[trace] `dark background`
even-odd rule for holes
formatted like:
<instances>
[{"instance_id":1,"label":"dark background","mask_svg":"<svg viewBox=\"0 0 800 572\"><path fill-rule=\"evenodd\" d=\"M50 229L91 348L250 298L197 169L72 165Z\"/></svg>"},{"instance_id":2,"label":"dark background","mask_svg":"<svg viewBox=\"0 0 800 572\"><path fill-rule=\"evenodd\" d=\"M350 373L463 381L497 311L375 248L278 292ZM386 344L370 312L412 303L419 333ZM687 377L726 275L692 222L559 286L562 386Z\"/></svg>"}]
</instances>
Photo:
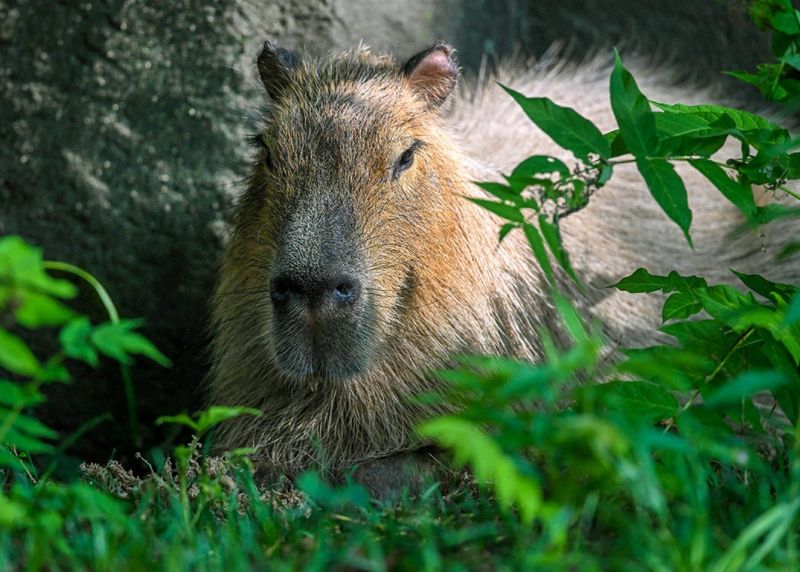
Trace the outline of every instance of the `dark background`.
<instances>
[{"instance_id":1,"label":"dark background","mask_svg":"<svg viewBox=\"0 0 800 572\"><path fill-rule=\"evenodd\" d=\"M617 44L627 53L641 52L675 67L674 81L711 81L724 69L750 69L769 58L768 38L756 30L745 12L743 2L728 0L614 0L506 1L456 0L389 2L378 0L283 0L173 1L89 0L82 2L44 0L0 1L0 235L17 233L44 249L47 258L65 260L89 270L105 284L124 317L146 317L146 333L175 363L169 371L141 359L133 371L146 450L168 438L151 427L156 416L201 408L200 383L207 369L207 308L225 228L225 218L246 174L249 150L245 141L264 102L253 63L264 37L314 54L364 43L405 58L439 38L456 45L467 76L475 72L485 54L487 63L512 53L522 58L542 54L556 41L567 57L578 59ZM42 418L65 434L89 419L110 410L114 418L90 433L73 451L88 458L127 457L131 451L120 372L112 363L95 370L70 367L76 379L72 385L51 387ZM99 322L104 311L89 292L77 304ZM748 95L748 87L732 81L727 84L733 92Z\"/></svg>"}]
</instances>

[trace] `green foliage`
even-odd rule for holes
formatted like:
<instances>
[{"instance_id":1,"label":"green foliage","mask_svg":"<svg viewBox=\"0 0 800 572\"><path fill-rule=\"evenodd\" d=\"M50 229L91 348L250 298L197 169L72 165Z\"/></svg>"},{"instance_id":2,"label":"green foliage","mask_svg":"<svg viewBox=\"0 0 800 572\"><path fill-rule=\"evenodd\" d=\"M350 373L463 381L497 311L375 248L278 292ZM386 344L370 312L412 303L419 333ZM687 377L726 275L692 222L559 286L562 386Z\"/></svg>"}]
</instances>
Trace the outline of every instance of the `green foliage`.
<instances>
[{"instance_id":1,"label":"green foliage","mask_svg":"<svg viewBox=\"0 0 800 572\"><path fill-rule=\"evenodd\" d=\"M772 50L777 62L759 64L755 73L741 72L728 72L728 74L756 87L766 100L775 101L795 109L800 100L800 13L795 8L790 0L755 0L751 5L750 12L756 22L762 29L769 28L772 32Z\"/></svg>"},{"instance_id":2,"label":"green foliage","mask_svg":"<svg viewBox=\"0 0 800 572\"><path fill-rule=\"evenodd\" d=\"M555 279L549 260L550 254L574 282L578 282L562 244L557 226L560 219L586 206L591 195L612 179L615 165L635 163L647 188L666 215L678 225L690 245L692 214L685 185L673 166L677 162L688 162L712 183L724 197L740 209L751 225L763 224L781 217L800 215L800 209L773 204L765 207L756 206L751 186L760 184L800 199L785 183L800 178L800 153L790 152L798 144L785 129L757 115L728 107L712 105L663 104L647 100L617 54L610 80L611 107L619 128L605 134L574 110L559 106L546 98L528 98L518 92L505 88L535 124L558 144L571 151L581 163L572 171L562 162L552 157L534 156L523 161L506 179L506 184L495 182L478 183L480 187L497 200L475 198L471 200L509 222L501 228L501 240L514 228L522 228L547 279L553 284ZM739 140L742 155L721 163L711 158L729 138Z\"/></svg>"},{"instance_id":3,"label":"green foliage","mask_svg":"<svg viewBox=\"0 0 800 572\"><path fill-rule=\"evenodd\" d=\"M617 164L634 163L651 195L691 242L691 216L685 187L673 164L684 161L699 172L755 226L800 212L797 207L755 204L753 184L800 198L786 183L800 177L800 155L789 132L762 117L727 107L649 102L618 57L610 81L611 106L619 128L605 134L573 110L507 89L530 119L579 161L573 169L554 157L532 156L499 182L479 183L487 197L472 200L504 220L499 238L521 228L549 285L560 325L540 334L544 357L537 365L499 357L462 357L457 368L438 372L446 388L425 400L458 406L420 425L420 436L450 451L459 478L393 503L378 502L352 481L333 486L315 473L300 475L294 482L257 483L244 450L219 458L203 456L200 439L221 423L259 410L222 406L158 419L190 428L196 437L165 460L155 455L147 476L137 476L113 462L83 467L84 482L59 484L37 470L54 455L58 435L34 416L45 383L69 382L69 359L96 366L103 356L119 362L135 430L135 403L128 365L139 355L166 366L170 361L137 332L141 321L120 319L108 294L92 275L67 263L43 262L41 253L14 236L0 241L0 569L282 569L401 569L728 570L798 569L800 474L800 288L733 271L740 285L709 284L704 277L636 270L613 286L632 295L655 294L663 297L661 330L670 343L620 351L613 360L597 323L587 326L559 289L561 273L578 284L561 239L559 221L581 208L612 178ZM774 30L773 47L780 63L761 66L756 74L737 74L776 101L795 102L800 20L788 0L759 0L752 5L756 20ZM68 307L76 286L49 275L48 270L64 271L91 285L106 308L110 321L96 325ZM25 341L46 328L59 328L59 351L51 357L35 356ZM731 138L739 143L741 155L722 163L713 156ZM797 240L780 253L786 259L800 251Z\"/></svg>"},{"instance_id":4,"label":"green foliage","mask_svg":"<svg viewBox=\"0 0 800 572\"><path fill-rule=\"evenodd\" d=\"M165 416L159 417L156 421L157 424L172 423L186 426L190 428L196 436L201 437L212 428L228 420L245 414L250 415L259 416L263 413L258 409L243 407L212 406L206 410L196 413L192 416L185 414L181 414L173 416Z\"/></svg>"},{"instance_id":5,"label":"green foliage","mask_svg":"<svg viewBox=\"0 0 800 572\"><path fill-rule=\"evenodd\" d=\"M134 331L142 321L120 320L95 325L63 303L76 295L77 289L71 282L52 277L39 249L32 247L16 236L0 237L0 377L0 397L0 526L35 530L44 535L56 535L63 521L60 511L51 505L83 511L90 520L93 513L105 519L122 515L121 509L114 500L84 485L27 489L22 485L13 485L8 491L2 485L15 479L29 482L27 486L37 483L37 466L55 455L58 433L34 417L33 408L44 401L42 385L55 382L69 382L70 375L65 362L70 358L97 366L100 353L123 363L132 363L132 355L144 355L166 366L170 362L145 338ZM37 330L61 326L59 338L61 350L46 359L39 359L26 343L24 330ZM39 506L34 499L47 499L45 505Z\"/></svg>"}]
</instances>

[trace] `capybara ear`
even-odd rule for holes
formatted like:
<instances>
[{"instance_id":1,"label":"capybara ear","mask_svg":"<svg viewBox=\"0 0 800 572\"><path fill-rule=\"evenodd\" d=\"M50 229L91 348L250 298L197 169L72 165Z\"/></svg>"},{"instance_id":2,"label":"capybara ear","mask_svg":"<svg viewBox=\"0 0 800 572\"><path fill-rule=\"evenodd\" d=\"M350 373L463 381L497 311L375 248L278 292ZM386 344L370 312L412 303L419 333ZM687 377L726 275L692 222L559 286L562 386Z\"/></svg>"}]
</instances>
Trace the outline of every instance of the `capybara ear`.
<instances>
[{"instance_id":1,"label":"capybara ear","mask_svg":"<svg viewBox=\"0 0 800 572\"><path fill-rule=\"evenodd\" d=\"M258 70L262 81L272 100L278 100L296 69L300 64L300 59L296 54L277 45L271 41L266 40L257 61Z\"/></svg>"},{"instance_id":2,"label":"capybara ear","mask_svg":"<svg viewBox=\"0 0 800 572\"><path fill-rule=\"evenodd\" d=\"M417 54L407 61L403 68L403 72L414 92L429 104L431 108L440 106L450 95L457 83L460 71L455 55L455 49L444 43L438 43L433 46Z\"/></svg>"}]
</instances>

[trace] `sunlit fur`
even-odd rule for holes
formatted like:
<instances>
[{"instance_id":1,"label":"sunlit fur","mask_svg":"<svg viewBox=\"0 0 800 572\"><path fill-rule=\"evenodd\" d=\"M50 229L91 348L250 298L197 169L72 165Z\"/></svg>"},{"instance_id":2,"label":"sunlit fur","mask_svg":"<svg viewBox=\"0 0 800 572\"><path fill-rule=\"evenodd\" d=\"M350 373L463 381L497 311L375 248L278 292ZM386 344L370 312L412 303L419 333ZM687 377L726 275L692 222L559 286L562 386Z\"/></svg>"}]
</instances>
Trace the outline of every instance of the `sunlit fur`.
<instances>
[{"instance_id":1,"label":"sunlit fur","mask_svg":"<svg viewBox=\"0 0 800 572\"><path fill-rule=\"evenodd\" d=\"M232 236L222 262L213 308L214 364L209 383L210 403L253 406L265 412L260 418L243 417L226 425L216 439L220 448L253 447L260 464L291 475L312 465L336 469L417 446L412 430L422 411L406 399L438 386L428 372L451 363L451 355L466 352L503 354L537 362L541 357L538 333L543 325L556 329L556 320L538 269L522 236L512 234L498 247L499 220L463 198L480 193L471 182L496 177L530 154L550 154L575 162L526 119L510 98L491 82L461 88L450 111L428 110L407 85L399 63L361 49L328 59L305 59L282 98L270 108L263 134L273 153L273 173L259 159L235 213ZM591 287L585 296L572 291L577 305L587 314L603 317L611 344L648 344L660 322L657 296L621 294L605 287L642 265L657 273L674 269L730 282L729 267L779 278L798 277L797 264L778 266L774 255L798 228L787 223L729 238L743 218L691 169L682 169L694 214L692 233L698 250L691 252L677 227L662 214L633 168L620 166L610 184L598 192L585 210L564 220L565 241L580 276ZM325 201L352 201L357 217L363 271L364 293L375 305L375 319L364 334L371 358L361 372L344 380L323 375L301 378L276 366L276 357L293 339L275 339L267 281L293 193L314 192L321 210L315 224L306 225L309 235L292 246L301 253L315 233L325 233ZM605 130L613 128L608 101L608 69L592 64L581 67L538 66L529 71L501 71L500 80L527 94L547 96L584 114ZM656 86L659 78L646 78L640 83L654 100L708 103L709 93ZM415 139L423 142L411 167L394 182L389 174L396 159Z\"/></svg>"}]
</instances>

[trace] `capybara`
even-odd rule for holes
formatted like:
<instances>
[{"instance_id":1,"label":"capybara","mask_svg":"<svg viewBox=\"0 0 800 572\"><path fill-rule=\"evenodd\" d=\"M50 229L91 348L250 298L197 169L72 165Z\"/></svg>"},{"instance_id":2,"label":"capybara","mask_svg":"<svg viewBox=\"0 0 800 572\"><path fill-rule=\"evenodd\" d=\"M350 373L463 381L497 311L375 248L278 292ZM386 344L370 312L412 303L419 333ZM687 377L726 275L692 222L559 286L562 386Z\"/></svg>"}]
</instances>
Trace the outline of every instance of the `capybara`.
<instances>
[{"instance_id":1,"label":"capybara","mask_svg":"<svg viewBox=\"0 0 800 572\"><path fill-rule=\"evenodd\" d=\"M252 447L258 466L290 476L311 467L337 472L359 466L362 480L379 492L424 473L428 458L414 434L414 426L428 410L409 398L430 391L442 383L430 372L452 364L453 355L471 353L503 355L533 361L541 359L540 330L560 331L544 278L520 232L498 244L499 219L464 198L483 193L473 183L510 171L517 162L532 154L570 157L526 119L513 101L492 82L458 88L459 70L452 47L439 43L402 63L362 48L324 59L302 58L267 41L258 59L258 70L270 100L258 138L258 155L246 189L238 203L213 305L213 368L209 383L210 403L249 406L264 411L261 417L242 416L226 424L216 437L219 448ZM775 254L791 233L781 225L730 236L744 219L694 170L678 168L690 192L695 252L653 200L634 167L623 165L591 199L588 207L562 220L563 239L586 291L565 287L580 310L605 322L610 345L642 345L652 340L661 319L658 296L629 295L607 287L642 265L655 274L674 270L706 276L712 281L731 280L728 268L783 277L798 271L776 266ZM614 128L608 97L608 66L593 64L574 66L542 63L524 71L499 71L499 79L527 95L544 95L587 116L606 132ZM668 73L637 74L645 93L658 102L709 103L712 91L668 86Z\"/></svg>"}]
</instances>

